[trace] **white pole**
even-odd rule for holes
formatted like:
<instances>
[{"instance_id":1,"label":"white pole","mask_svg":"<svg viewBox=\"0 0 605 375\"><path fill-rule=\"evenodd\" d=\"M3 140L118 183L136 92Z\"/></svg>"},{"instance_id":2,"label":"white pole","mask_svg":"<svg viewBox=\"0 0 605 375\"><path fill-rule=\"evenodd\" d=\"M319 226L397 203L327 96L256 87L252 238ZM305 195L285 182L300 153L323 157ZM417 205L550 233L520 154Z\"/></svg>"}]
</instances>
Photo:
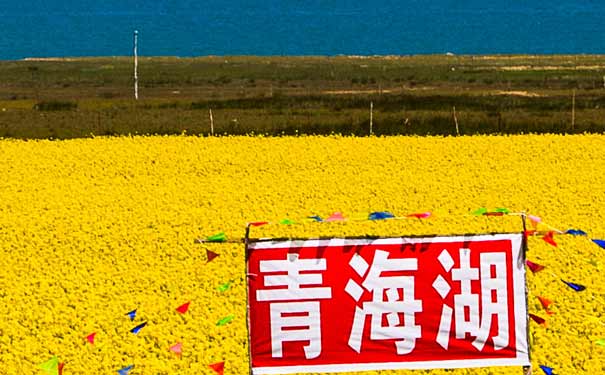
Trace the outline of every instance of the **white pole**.
<instances>
[{"instance_id":1,"label":"white pole","mask_svg":"<svg viewBox=\"0 0 605 375\"><path fill-rule=\"evenodd\" d=\"M135 100L138 100L138 64L137 45L138 31L134 29L134 92Z\"/></svg>"},{"instance_id":2,"label":"white pole","mask_svg":"<svg viewBox=\"0 0 605 375\"><path fill-rule=\"evenodd\" d=\"M370 105L370 135L374 134L373 133L373 102L371 102Z\"/></svg>"}]
</instances>

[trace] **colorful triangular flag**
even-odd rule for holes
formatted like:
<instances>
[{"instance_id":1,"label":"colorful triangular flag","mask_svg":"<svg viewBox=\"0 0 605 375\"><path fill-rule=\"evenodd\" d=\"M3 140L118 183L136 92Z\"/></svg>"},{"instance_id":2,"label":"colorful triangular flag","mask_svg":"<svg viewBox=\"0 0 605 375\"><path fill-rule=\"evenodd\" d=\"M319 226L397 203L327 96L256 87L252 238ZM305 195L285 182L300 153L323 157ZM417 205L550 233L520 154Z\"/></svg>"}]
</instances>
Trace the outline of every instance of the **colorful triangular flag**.
<instances>
[{"instance_id":1,"label":"colorful triangular flag","mask_svg":"<svg viewBox=\"0 0 605 375\"><path fill-rule=\"evenodd\" d=\"M91 344L94 344L94 340L95 338L96 332L94 332L86 336L87 341Z\"/></svg>"},{"instance_id":2,"label":"colorful triangular flag","mask_svg":"<svg viewBox=\"0 0 605 375\"><path fill-rule=\"evenodd\" d=\"M288 218L284 219L283 219L279 221L279 224L286 225L291 225L295 224L295 221L292 220Z\"/></svg>"},{"instance_id":3,"label":"colorful triangular flag","mask_svg":"<svg viewBox=\"0 0 605 375\"><path fill-rule=\"evenodd\" d=\"M478 216L484 215L488 212L487 208L483 207L480 208L472 212L471 211L471 215Z\"/></svg>"},{"instance_id":4,"label":"colorful triangular flag","mask_svg":"<svg viewBox=\"0 0 605 375\"><path fill-rule=\"evenodd\" d=\"M181 314L185 314L188 310L190 303L190 301L183 304L176 308L176 311L180 313Z\"/></svg>"},{"instance_id":5,"label":"colorful triangular flag","mask_svg":"<svg viewBox=\"0 0 605 375\"><path fill-rule=\"evenodd\" d=\"M533 272L531 273L536 273L544 269L546 267L536 263L526 260L526 264L528 268Z\"/></svg>"},{"instance_id":6,"label":"colorful triangular flag","mask_svg":"<svg viewBox=\"0 0 605 375\"><path fill-rule=\"evenodd\" d=\"M378 212L373 212L369 214L368 219L371 220L383 220L396 217L391 213L386 211L380 211Z\"/></svg>"},{"instance_id":7,"label":"colorful triangular flag","mask_svg":"<svg viewBox=\"0 0 605 375\"><path fill-rule=\"evenodd\" d=\"M543 220L539 217L534 215L527 215L527 217L530 221L533 227L536 228L537 228L538 224Z\"/></svg>"},{"instance_id":8,"label":"colorful triangular flag","mask_svg":"<svg viewBox=\"0 0 605 375\"><path fill-rule=\"evenodd\" d=\"M118 370L117 371L119 375L127 375L131 372L134 367L134 365L130 365L128 366L127 366Z\"/></svg>"},{"instance_id":9,"label":"colorful triangular flag","mask_svg":"<svg viewBox=\"0 0 605 375\"><path fill-rule=\"evenodd\" d=\"M219 292L223 292L227 291L230 287L231 286L231 282L227 282L218 286L217 289Z\"/></svg>"},{"instance_id":10,"label":"colorful triangular flag","mask_svg":"<svg viewBox=\"0 0 605 375\"><path fill-rule=\"evenodd\" d=\"M213 260L220 255L212 251L207 249L206 251L207 259L207 263L211 262Z\"/></svg>"},{"instance_id":11,"label":"colorful triangular flag","mask_svg":"<svg viewBox=\"0 0 605 375\"><path fill-rule=\"evenodd\" d=\"M179 356L179 359L182 355L182 342L177 342L177 343L169 348L169 350L173 352Z\"/></svg>"},{"instance_id":12,"label":"colorful triangular flag","mask_svg":"<svg viewBox=\"0 0 605 375\"><path fill-rule=\"evenodd\" d=\"M345 220L345 219L342 213L338 212L335 212L327 218L324 220L327 222L341 221Z\"/></svg>"},{"instance_id":13,"label":"colorful triangular flag","mask_svg":"<svg viewBox=\"0 0 605 375\"><path fill-rule=\"evenodd\" d=\"M262 226L270 223L266 221L256 221L258 222L253 222L247 223L251 226L258 227L258 226Z\"/></svg>"},{"instance_id":14,"label":"colorful triangular flag","mask_svg":"<svg viewBox=\"0 0 605 375\"><path fill-rule=\"evenodd\" d=\"M208 365L208 367L215 371L217 374L222 375L224 374L224 361L222 362L220 362Z\"/></svg>"},{"instance_id":15,"label":"colorful triangular flag","mask_svg":"<svg viewBox=\"0 0 605 375\"><path fill-rule=\"evenodd\" d=\"M548 312L546 313L550 312L549 309L550 306L553 302L550 300L544 297L538 296L536 296L539 300L544 309Z\"/></svg>"},{"instance_id":16,"label":"colorful triangular flag","mask_svg":"<svg viewBox=\"0 0 605 375\"><path fill-rule=\"evenodd\" d=\"M217 321L216 325L219 326L223 326L231 322L234 318L234 316L233 315L229 315L227 316L222 318L218 321Z\"/></svg>"},{"instance_id":17,"label":"colorful triangular flag","mask_svg":"<svg viewBox=\"0 0 605 375\"><path fill-rule=\"evenodd\" d=\"M546 320L536 315L530 313L529 316L533 321L545 327L546 327Z\"/></svg>"},{"instance_id":18,"label":"colorful triangular flag","mask_svg":"<svg viewBox=\"0 0 605 375\"><path fill-rule=\"evenodd\" d=\"M138 334L141 329L147 325L147 322L143 322L130 330L133 334Z\"/></svg>"},{"instance_id":19,"label":"colorful triangular flag","mask_svg":"<svg viewBox=\"0 0 605 375\"><path fill-rule=\"evenodd\" d=\"M225 242L227 241L227 237L225 233L224 232L220 232L218 233L217 233L208 237L207 237L206 241L209 242Z\"/></svg>"},{"instance_id":20,"label":"colorful triangular flag","mask_svg":"<svg viewBox=\"0 0 605 375\"><path fill-rule=\"evenodd\" d=\"M57 356L55 355L50 359L43 363L39 364L39 368L45 371L49 374L52 375L58 375L59 360Z\"/></svg>"},{"instance_id":21,"label":"colorful triangular flag","mask_svg":"<svg viewBox=\"0 0 605 375\"><path fill-rule=\"evenodd\" d=\"M525 230L524 233L523 233L526 238L531 235L531 236L535 235L537 231L535 230Z\"/></svg>"},{"instance_id":22,"label":"colorful triangular flag","mask_svg":"<svg viewBox=\"0 0 605 375\"><path fill-rule=\"evenodd\" d=\"M581 230L572 229L568 229L565 233L566 234L568 234L576 236L587 236L587 233Z\"/></svg>"},{"instance_id":23,"label":"colorful triangular flag","mask_svg":"<svg viewBox=\"0 0 605 375\"><path fill-rule=\"evenodd\" d=\"M413 213L406 216L409 217L414 217L419 219L423 219L428 218L433 214L430 212L424 212L420 213Z\"/></svg>"},{"instance_id":24,"label":"colorful triangular flag","mask_svg":"<svg viewBox=\"0 0 605 375\"><path fill-rule=\"evenodd\" d=\"M556 247L558 246L556 242L554 240L554 231L550 231L542 237L543 240L553 246Z\"/></svg>"},{"instance_id":25,"label":"colorful triangular flag","mask_svg":"<svg viewBox=\"0 0 605 375\"><path fill-rule=\"evenodd\" d=\"M571 288L578 292L582 291L586 289L586 287L580 284L569 282L566 281L561 279L562 283L563 282Z\"/></svg>"},{"instance_id":26,"label":"colorful triangular flag","mask_svg":"<svg viewBox=\"0 0 605 375\"><path fill-rule=\"evenodd\" d=\"M539 365L539 366L546 375L554 375L554 370L553 368L542 365Z\"/></svg>"},{"instance_id":27,"label":"colorful triangular flag","mask_svg":"<svg viewBox=\"0 0 605 375\"><path fill-rule=\"evenodd\" d=\"M316 215L312 216L309 216L308 219L312 219L310 220L317 222L322 222L323 220L320 216Z\"/></svg>"},{"instance_id":28,"label":"colorful triangular flag","mask_svg":"<svg viewBox=\"0 0 605 375\"><path fill-rule=\"evenodd\" d=\"M131 321L133 321L135 319L136 315L137 309L133 309L135 310L130 311L127 313L125 314L128 315Z\"/></svg>"},{"instance_id":29,"label":"colorful triangular flag","mask_svg":"<svg viewBox=\"0 0 605 375\"><path fill-rule=\"evenodd\" d=\"M605 348L605 338L601 339L599 339L595 341L596 344L600 346L604 346Z\"/></svg>"},{"instance_id":30,"label":"colorful triangular flag","mask_svg":"<svg viewBox=\"0 0 605 375\"><path fill-rule=\"evenodd\" d=\"M592 242L593 242L599 246L600 247L604 249L605 249L605 240L593 239L592 238Z\"/></svg>"}]
</instances>

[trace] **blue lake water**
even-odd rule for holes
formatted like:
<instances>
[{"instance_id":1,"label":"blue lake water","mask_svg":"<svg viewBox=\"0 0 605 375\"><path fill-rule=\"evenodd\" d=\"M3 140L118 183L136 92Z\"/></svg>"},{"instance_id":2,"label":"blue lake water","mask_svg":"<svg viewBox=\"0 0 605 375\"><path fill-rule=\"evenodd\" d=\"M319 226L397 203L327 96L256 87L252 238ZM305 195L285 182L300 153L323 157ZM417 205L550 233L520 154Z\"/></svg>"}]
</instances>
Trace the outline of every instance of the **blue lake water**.
<instances>
[{"instance_id":1,"label":"blue lake water","mask_svg":"<svg viewBox=\"0 0 605 375\"><path fill-rule=\"evenodd\" d=\"M598 54L605 53L605 1L577 0L510 0L506 1L474 0L393 1L315 0L223 1L163 0L75 0L69 1L47 0L15 1L0 0L0 60L35 57L127 55L132 54L132 31L139 29L139 54L144 55L199 56L204 55L361 55L454 53L459 54L532 54L577 53Z\"/></svg>"}]
</instances>

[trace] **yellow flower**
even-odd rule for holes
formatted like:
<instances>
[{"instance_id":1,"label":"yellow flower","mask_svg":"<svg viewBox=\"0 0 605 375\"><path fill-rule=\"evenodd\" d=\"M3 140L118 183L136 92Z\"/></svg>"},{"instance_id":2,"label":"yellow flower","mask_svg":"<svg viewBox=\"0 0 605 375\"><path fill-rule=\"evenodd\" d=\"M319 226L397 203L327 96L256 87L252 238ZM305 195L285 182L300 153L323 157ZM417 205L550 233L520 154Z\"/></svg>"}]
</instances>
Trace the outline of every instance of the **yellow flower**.
<instances>
[{"instance_id":1,"label":"yellow flower","mask_svg":"<svg viewBox=\"0 0 605 375\"><path fill-rule=\"evenodd\" d=\"M231 240L243 237L246 222L261 220L277 222L288 217L301 225L270 225L252 229L252 237L277 236L446 234L522 230L519 216L481 218L468 214L479 207L502 207L535 214L557 229L585 229L591 238L605 238L605 186L602 175L605 170L605 135L531 135L519 136L347 138L338 136L281 138L241 137L207 138L177 136L102 138L61 141L32 141L0 140L0 329L0 360L4 374L38 374L37 365L56 354L66 365L65 374L102 374L133 364L137 374L211 374L208 364L226 360L226 374L247 374L246 291L244 248L240 243L194 245L194 239L224 231ZM554 315L548 317L548 329L531 324L532 363L554 367L557 373L603 373L605 351L593 342L605 336L605 285L603 250L584 237L555 236L557 249L536 237L529 238L529 258L548 267L546 271L528 276L529 310L545 316L535 294L554 300ZM380 374L517 374L515 367L424 371L385 371ZM425 220L410 219L375 222L354 220L372 211L389 211L398 216L431 210L435 216ZM339 211L351 221L320 224L303 220L312 215L326 216ZM577 294L560 282L559 277L586 285L588 290ZM183 343L182 360L167 349L177 341ZM188 313L180 315L174 309L186 301L192 301ZM207 264L205 248L220 254L218 258ZM149 324L135 336L129 330L145 320ZM231 314L233 322L217 328L216 321ZM85 341L86 334L97 332L94 346ZM220 293L217 286L231 281L229 290ZM132 322L125 313L136 308L137 316Z\"/></svg>"}]
</instances>

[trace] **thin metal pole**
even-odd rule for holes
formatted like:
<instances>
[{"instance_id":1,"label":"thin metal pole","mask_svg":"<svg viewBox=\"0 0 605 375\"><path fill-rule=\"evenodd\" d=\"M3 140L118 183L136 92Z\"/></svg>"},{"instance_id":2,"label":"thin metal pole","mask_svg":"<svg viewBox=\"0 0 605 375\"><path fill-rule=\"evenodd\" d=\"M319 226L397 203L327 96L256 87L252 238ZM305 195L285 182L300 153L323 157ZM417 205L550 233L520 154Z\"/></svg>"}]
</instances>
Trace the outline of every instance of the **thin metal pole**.
<instances>
[{"instance_id":1,"label":"thin metal pole","mask_svg":"<svg viewBox=\"0 0 605 375\"><path fill-rule=\"evenodd\" d=\"M249 290L249 273L249 264L248 264L250 252L249 246L250 224L248 223L246 227L245 235L244 239L245 263L245 271L246 279L245 277L246 287L246 324L248 344L248 353L249 371L249 375L252 375L252 356L250 328Z\"/></svg>"},{"instance_id":2,"label":"thin metal pole","mask_svg":"<svg viewBox=\"0 0 605 375\"><path fill-rule=\"evenodd\" d=\"M526 258L526 254L528 249L527 239L527 231L526 218L527 216L525 212L521 212L522 225L523 229L522 244L522 252L521 257L522 263L521 267L525 267ZM526 316L526 332L528 353L528 357L531 361L530 337L529 322L529 316ZM531 365L527 366L523 366L523 375L532 375L532 369ZM528 294L527 281L525 284L525 301L527 307L528 301Z\"/></svg>"},{"instance_id":3,"label":"thin metal pole","mask_svg":"<svg viewBox=\"0 0 605 375\"><path fill-rule=\"evenodd\" d=\"M134 92L135 100L138 100L138 55L137 50L138 34L138 30L134 30L134 45L133 49L134 55Z\"/></svg>"}]
</instances>

